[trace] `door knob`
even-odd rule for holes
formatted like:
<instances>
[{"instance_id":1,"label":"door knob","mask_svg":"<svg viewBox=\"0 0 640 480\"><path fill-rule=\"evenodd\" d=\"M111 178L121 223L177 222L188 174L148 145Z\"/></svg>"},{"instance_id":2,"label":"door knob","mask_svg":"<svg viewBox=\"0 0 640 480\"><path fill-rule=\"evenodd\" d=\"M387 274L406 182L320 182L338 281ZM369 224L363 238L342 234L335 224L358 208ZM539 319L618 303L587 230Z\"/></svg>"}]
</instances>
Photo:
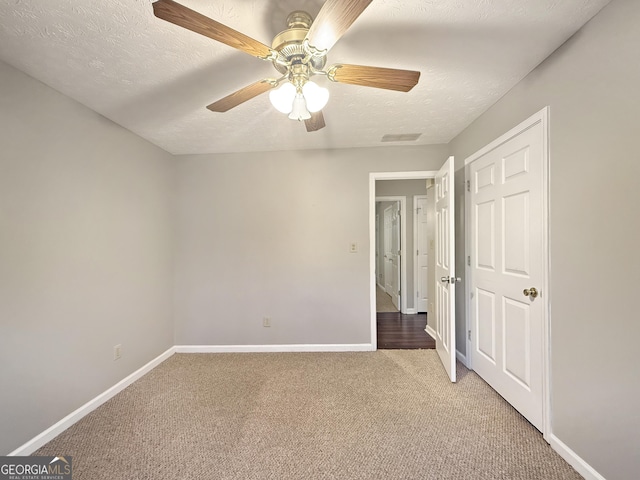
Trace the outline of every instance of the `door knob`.
<instances>
[{"instance_id":1,"label":"door knob","mask_svg":"<svg viewBox=\"0 0 640 480\"><path fill-rule=\"evenodd\" d=\"M461 278L459 277L441 277L440 281L443 283L448 283L453 284L457 282L461 282Z\"/></svg>"},{"instance_id":2,"label":"door knob","mask_svg":"<svg viewBox=\"0 0 640 480\"><path fill-rule=\"evenodd\" d=\"M528 289L524 289L523 292L524 296L527 296L531 298L535 298L538 296L538 292L536 288L534 287L532 287Z\"/></svg>"}]
</instances>

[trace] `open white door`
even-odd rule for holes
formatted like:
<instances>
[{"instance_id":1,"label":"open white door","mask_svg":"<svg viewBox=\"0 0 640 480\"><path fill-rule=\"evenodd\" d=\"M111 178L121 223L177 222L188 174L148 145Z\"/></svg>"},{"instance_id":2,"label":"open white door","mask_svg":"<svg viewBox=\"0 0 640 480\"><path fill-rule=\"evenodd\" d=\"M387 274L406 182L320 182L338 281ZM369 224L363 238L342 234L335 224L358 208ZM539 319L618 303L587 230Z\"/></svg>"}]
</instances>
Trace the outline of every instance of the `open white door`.
<instances>
[{"instance_id":1,"label":"open white door","mask_svg":"<svg viewBox=\"0 0 640 480\"><path fill-rule=\"evenodd\" d=\"M435 181L436 229L436 260L435 264L436 276L435 282L436 288L436 348L446 371L452 382L456 381L455 313L455 232L454 209L454 157L449 157L436 176Z\"/></svg>"}]
</instances>

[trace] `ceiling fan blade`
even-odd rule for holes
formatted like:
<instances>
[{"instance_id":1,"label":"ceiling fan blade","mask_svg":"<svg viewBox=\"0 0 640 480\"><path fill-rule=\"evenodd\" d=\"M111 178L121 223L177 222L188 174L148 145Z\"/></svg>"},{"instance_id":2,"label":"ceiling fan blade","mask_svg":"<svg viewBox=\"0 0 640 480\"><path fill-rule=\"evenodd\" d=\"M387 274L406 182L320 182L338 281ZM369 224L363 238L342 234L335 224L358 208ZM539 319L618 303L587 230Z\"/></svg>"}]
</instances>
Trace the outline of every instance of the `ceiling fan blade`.
<instances>
[{"instance_id":1,"label":"ceiling fan blade","mask_svg":"<svg viewBox=\"0 0 640 480\"><path fill-rule=\"evenodd\" d=\"M310 46L314 49L321 51L331 49L334 44L339 40L346 31L372 1L373 0L327 0L322 7L315 20L314 20L306 37Z\"/></svg>"},{"instance_id":2,"label":"ceiling fan blade","mask_svg":"<svg viewBox=\"0 0 640 480\"><path fill-rule=\"evenodd\" d=\"M414 71L365 66L342 64L338 64L330 67L327 71L327 75L329 79L335 82L393 90L407 92L411 90L418 82L421 72Z\"/></svg>"},{"instance_id":3,"label":"ceiling fan blade","mask_svg":"<svg viewBox=\"0 0 640 480\"><path fill-rule=\"evenodd\" d=\"M203 35L240 50L259 58L270 58L276 54L270 47L229 27L207 17L172 0L159 0L153 3L153 7L154 15L159 18L192 31Z\"/></svg>"},{"instance_id":4,"label":"ceiling fan blade","mask_svg":"<svg viewBox=\"0 0 640 480\"><path fill-rule=\"evenodd\" d=\"M273 82L266 80L260 80L233 93L207 106L207 109L216 112L225 112L269 90L273 88Z\"/></svg>"},{"instance_id":5,"label":"ceiling fan blade","mask_svg":"<svg viewBox=\"0 0 640 480\"><path fill-rule=\"evenodd\" d=\"M319 130L326 126L323 115L322 111L317 111L319 112L311 113L311 118L305 120L305 124L307 132L311 132Z\"/></svg>"}]
</instances>

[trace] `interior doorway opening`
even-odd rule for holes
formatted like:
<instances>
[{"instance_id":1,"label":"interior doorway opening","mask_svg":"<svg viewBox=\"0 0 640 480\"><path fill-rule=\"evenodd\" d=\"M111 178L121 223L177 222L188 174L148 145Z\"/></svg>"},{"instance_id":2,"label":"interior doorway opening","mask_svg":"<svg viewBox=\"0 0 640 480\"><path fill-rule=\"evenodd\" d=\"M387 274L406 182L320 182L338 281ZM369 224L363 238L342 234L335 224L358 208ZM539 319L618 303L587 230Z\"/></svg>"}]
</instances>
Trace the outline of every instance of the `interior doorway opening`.
<instances>
[{"instance_id":1,"label":"interior doorway opening","mask_svg":"<svg viewBox=\"0 0 640 480\"><path fill-rule=\"evenodd\" d=\"M428 218L425 211L430 191L436 172L424 171L418 172L376 173L370 175L370 225L372 253L371 286L372 341L377 348L435 348L435 338L429 332L428 316L429 306L429 294L427 290L429 284L428 253L429 242L427 238L429 221L433 224L433 218ZM422 225L418 215L423 214ZM423 256L420 262L420 252Z\"/></svg>"}]
</instances>

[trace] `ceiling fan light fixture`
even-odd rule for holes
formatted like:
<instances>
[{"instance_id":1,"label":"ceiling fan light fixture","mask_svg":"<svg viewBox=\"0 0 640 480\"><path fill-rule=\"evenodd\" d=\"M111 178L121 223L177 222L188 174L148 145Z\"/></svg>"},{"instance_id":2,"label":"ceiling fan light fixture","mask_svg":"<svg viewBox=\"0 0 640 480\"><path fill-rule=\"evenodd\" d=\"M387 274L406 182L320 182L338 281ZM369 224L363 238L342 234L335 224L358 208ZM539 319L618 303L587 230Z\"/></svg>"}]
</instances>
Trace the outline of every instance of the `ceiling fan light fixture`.
<instances>
[{"instance_id":1,"label":"ceiling fan light fixture","mask_svg":"<svg viewBox=\"0 0 640 480\"><path fill-rule=\"evenodd\" d=\"M307 108L307 102L305 101L305 97L301 94L296 94L292 104L292 108L289 118L293 120L297 120L301 121L306 120L312 118Z\"/></svg>"},{"instance_id":2,"label":"ceiling fan light fixture","mask_svg":"<svg viewBox=\"0 0 640 480\"><path fill-rule=\"evenodd\" d=\"M323 75L332 82L406 92L410 91L418 82L421 72L388 68L346 64L336 64L325 69L327 53L372 2L372 0L325 0L314 21L308 12L298 11L292 12L287 19L287 29L275 36L270 47L236 30L185 6L174 0L152 0L153 13L158 18L227 45L259 59L271 61L276 70L283 75L276 79L268 78L255 82L207 106L212 112L225 112L270 90L269 96L274 108L296 120L304 120L308 133L325 127L322 109L328 102L329 91L308 80L313 75Z\"/></svg>"},{"instance_id":3,"label":"ceiling fan light fixture","mask_svg":"<svg viewBox=\"0 0 640 480\"><path fill-rule=\"evenodd\" d=\"M272 104L276 109L282 113L287 114L291 113L294 106L294 100L296 96L296 90L295 86L288 82L286 82L277 89L273 90L269 93L269 97Z\"/></svg>"},{"instance_id":4,"label":"ceiling fan light fixture","mask_svg":"<svg viewBox=\"0 0 640 480\"><path fill-rule=\"evenodd\" d=\"M319 86L310 80L303 85L302 92L306 101L306 107L309 112L314 113L323 109L327 104L329 97L329 93L328 89Z\"/></svg>"}]
</instances>

